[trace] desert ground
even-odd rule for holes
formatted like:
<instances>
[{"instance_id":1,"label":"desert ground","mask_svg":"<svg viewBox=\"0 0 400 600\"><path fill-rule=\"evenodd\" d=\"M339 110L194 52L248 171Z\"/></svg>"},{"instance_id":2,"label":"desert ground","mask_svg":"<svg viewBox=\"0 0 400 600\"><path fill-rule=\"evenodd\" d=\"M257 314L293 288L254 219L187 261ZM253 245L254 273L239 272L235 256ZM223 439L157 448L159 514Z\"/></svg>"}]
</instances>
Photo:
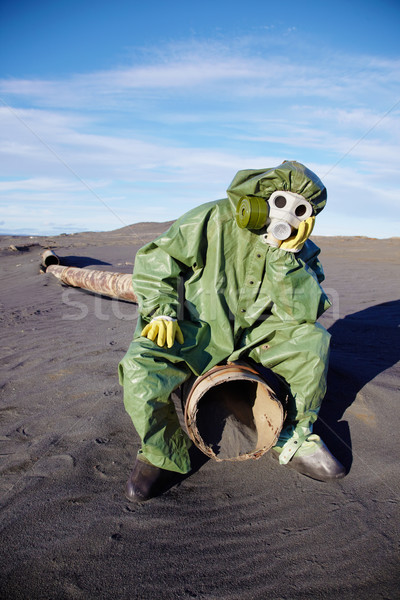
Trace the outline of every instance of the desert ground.
<instances>
[{"instance_id":1,"label":"desert ground","mask_svg":"<svg viewBox=\"0 0 400 600\"><path fill-rule=\"evenodd\" d=\"M326 275L324 287L334 304L320 320L332 335L328 390L315 429L348 470L347 477L333 483L320 483L273 462L268 452L258 460L230 462L206 461L195 473L159 497L143 504L130 503L124 496L125 484L139 447L139 439L125 410L116 370L132 338L137 316L137 305L64 286L50 274L39 272L40 258L44 248L52 248L66 265L131 273L137 249L167 228L167 223L142 223L111 232L70 234L53 237L0 236L0 355L1 528L0 597L9 600L89 600L94 599L133 600L204 600L391 599L400 598L399 553L399 449L400 413L399 406L400 238L378 239L342 237L316 237Z\"/></svg>"}]
</instances>

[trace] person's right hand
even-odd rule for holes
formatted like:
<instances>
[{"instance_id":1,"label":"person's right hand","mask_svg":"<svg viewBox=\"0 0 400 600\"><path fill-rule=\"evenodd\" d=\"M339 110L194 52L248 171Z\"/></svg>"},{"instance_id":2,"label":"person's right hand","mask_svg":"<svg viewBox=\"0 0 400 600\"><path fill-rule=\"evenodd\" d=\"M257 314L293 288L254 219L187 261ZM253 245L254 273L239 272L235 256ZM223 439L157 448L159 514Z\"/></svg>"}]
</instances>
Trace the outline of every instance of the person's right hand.
<instances>
[{"instance_id":1,"label":"person's right hand","mask_svg":"<svg viewBox=\"0 0 400 600\"><path fill-rule=\"evenodd\" d=\"M184 340L182 332L178 324L177 320L170 317L160 316L155 318L148 324L144 327L141 333L141 336L146 337L152 341L155 341L159 347L164 347L165 345L170 349L173 345L176 339L178 343L182 344Z\"/></svg>"}]
</instances>

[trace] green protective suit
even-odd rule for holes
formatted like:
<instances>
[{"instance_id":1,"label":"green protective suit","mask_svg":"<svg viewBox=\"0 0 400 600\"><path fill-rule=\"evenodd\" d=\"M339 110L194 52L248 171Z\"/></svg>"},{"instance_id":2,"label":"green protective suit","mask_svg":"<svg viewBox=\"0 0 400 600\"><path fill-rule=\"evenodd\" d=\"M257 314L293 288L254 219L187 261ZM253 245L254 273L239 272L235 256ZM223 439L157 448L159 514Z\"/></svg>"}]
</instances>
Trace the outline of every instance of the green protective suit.
<instances>
[{"instance_id":1,"label":"green protective suit","mask_svg":"<svg viewBox=\"0 0 400 600\"><path fill-rule=\"evenodd\" d=\"M326 390L326 375L330 335L316 320L331 305L320 284L324 277L319 258L319 248L308 239L298 254L269 246L263 236L265 229L254 231L238 228L235 217L236 205L244 195L257 195L267 199L274 190L292 191L302 195L313 205L314 215L326 204L326 191L321 181L302 164L286 161L277 168L239 171L228 190L228 198L202 205L190 211L175 222L168 231L137 252L132 283L139 300L140 313L134 338L119 367L120 381L124 388L124 404L142 441L141 454L155 466L185 474L191 469L188 451L191 441L181 428L170 394L194 373L199 376L221 362L250 358L272 370L288 386L289 400L288 417L277 446L286 449L284 462L288 461L310 432ZM175 342L171 349L158 347L154 342L140 335L143 327L153 318L160 315L177 318L184 337L183 345Z\"/></svg>"}]
</instances>

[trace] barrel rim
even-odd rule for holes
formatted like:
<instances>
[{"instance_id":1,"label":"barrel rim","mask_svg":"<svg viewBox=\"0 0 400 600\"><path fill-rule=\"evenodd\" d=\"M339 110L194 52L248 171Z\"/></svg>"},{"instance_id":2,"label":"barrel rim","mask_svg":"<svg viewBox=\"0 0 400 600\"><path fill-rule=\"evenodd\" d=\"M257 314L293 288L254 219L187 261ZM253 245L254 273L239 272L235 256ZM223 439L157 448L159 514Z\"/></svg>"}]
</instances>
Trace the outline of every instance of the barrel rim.
<instances>
[{"instance_id":1,"label":"barrel rim","mask_svg":"<svg viewBox=\"0 0 400 600\"><path fill-rule=\"evenodd\" d=\"M286 415L284 406L276 393L257 370L245 363L239 361L234 363L229 363L221 365L217 365L196 379L190 390L185 403L184 412L184 418L186 429L190 437L197 447L205 454L218 462L227 461L235 461L246 460L250 458L257 459L266 453L276 442L279 436L279 432L275 439L270 445L257 449L253 452L244 454L233 458L218 458L211 448L205 444L198 430L194 417L195 416L191 411L192 398L197 387L209 378L215 377L219 372L223 373L231 372L231 376L220 381L215 381L214 386L219 385L230 380L250 380L254 382L262 384L269 394L272 400L276 403L280 410L282 426ZM208 390L206 390L198 397L196 405ZM198 438L195 434L198 433Z\"/></svg>"}]
</instances>

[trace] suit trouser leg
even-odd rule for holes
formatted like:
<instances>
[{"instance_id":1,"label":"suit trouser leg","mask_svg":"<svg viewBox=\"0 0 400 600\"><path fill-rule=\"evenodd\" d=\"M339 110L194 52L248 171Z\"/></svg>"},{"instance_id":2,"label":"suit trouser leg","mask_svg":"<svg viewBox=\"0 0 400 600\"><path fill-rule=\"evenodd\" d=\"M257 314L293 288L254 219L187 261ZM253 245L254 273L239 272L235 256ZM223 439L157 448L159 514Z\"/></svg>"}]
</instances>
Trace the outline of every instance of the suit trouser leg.
<instances>
[{"instance_id":1,"label":"suit trouser leg","mask_svg":"<svg viewBox=\"0 0 400 600\"><path fill-rule=\"evenodd\" d=\"M191 371L185 362L179 357L174 349L175 345L170 349L160 348L147 338L139 337L132 342L127 353L119 365L120 381L124 388L124 404L142 441L141 454L154 465L161 468L181 473L186 473L190 471L191 465L188 451L191 445L191 441L182 429L173 403L171 399L171 393L190 377Z\"/></svg>"},{"instance_id":2,"label":"suit trouser leg","mask_svg":"<svg viewBox=\"0 0 400 600\"><path fill-rule=\"evenodd\" d=\"M273 332L262 345L253 348L249 355L254 360L269 368L285 381L289 389L289 401L287 419L278 444L282 445L293 437L293 430L296 431L301 443L312 430L312 425L317 418L320 407L326 391L326 381L329 353L330 334L319 324L304 323L300 325L285 324L282 328Z\"/></svg>"}]
</instances>

